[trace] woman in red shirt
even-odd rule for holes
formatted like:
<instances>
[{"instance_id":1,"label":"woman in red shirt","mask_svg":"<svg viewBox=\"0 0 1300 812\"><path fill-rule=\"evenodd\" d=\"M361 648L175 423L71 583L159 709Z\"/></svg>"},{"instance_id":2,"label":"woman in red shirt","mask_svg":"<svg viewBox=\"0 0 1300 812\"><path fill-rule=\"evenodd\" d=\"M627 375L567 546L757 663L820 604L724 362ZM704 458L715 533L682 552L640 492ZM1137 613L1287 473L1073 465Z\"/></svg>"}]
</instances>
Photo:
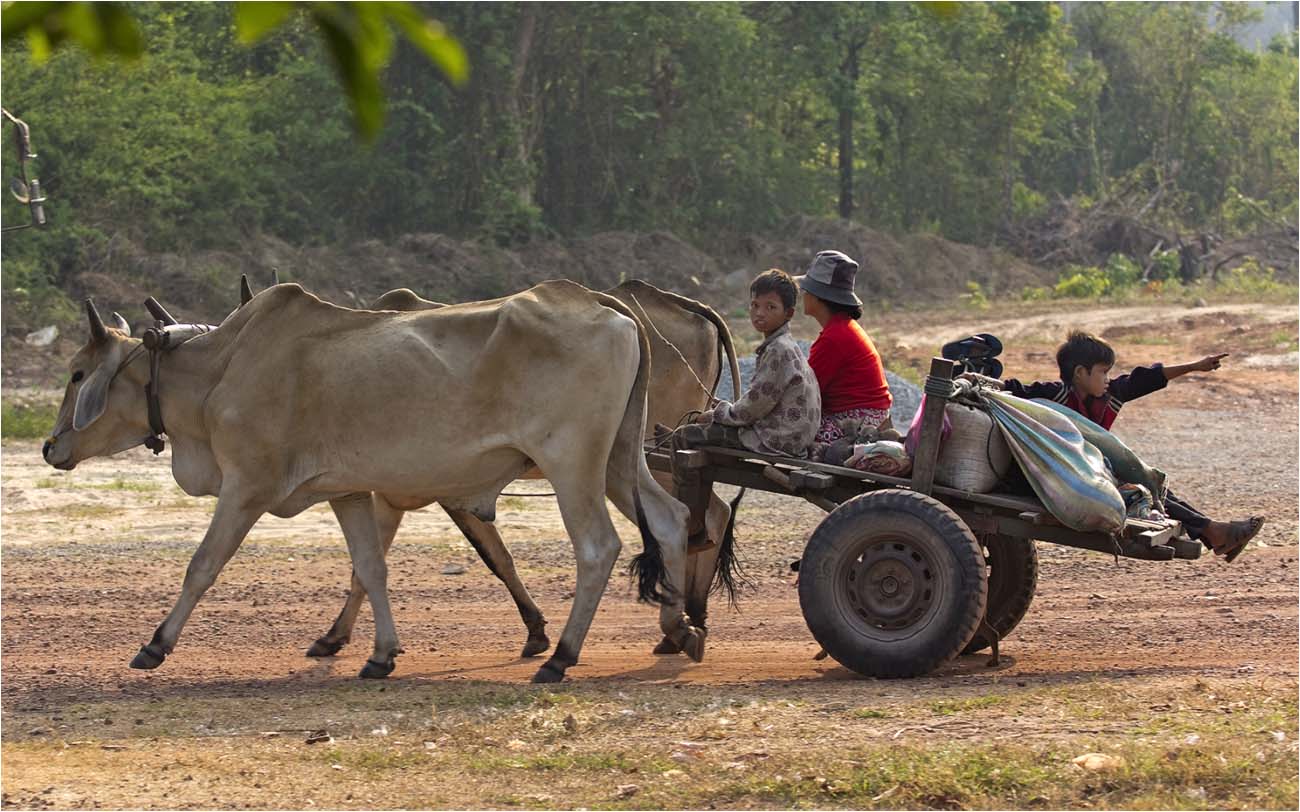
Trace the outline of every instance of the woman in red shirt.
<instances>
[{"instance_id":1,"label":"woman in red shirt","mask_svg":"<svg viewBox=\"0 0 1300 812\"><path fill-rule=\"evenodd\" d=\"M828 444L844 438L855 440L863 430L888 425L892 400L881 359L872 341L857 321L862 315L862 303L853 290L858 263L839 251L821 251L805 275L796 278L804 294L804 313L817 320L823 329L811 348L809 362L818 380L822 399L822 423L814 441L813 458L823 458Z\"/></svg>"}]
</instances>

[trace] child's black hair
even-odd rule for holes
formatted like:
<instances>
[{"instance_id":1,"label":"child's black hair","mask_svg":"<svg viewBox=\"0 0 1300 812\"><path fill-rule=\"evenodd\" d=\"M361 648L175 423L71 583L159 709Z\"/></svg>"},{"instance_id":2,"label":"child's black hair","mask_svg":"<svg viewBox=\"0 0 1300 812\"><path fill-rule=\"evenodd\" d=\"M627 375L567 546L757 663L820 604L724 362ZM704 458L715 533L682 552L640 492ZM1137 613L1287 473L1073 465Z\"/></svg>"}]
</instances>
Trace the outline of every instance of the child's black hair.
<instances>
[{"instance_id":1,"label":"child's black hair","mask_svg":"<svg viewBox=\"0 0 1300 812\"><path fill-rule=\"evenodd\" d=\"M861 318L863 313L862 307L857 305L852 305L835 302L823 299L823 301L831 313L840 313L847 314L851 320L857 320Z\"/></svg>"},{"instance_id":2,"label":"child's black hair","mask_svg":"<svg viewBox=\"0 0 1300 812\"><path fill-rule=\"evenodd\" d=\"M797 289L793 280L785 271L773 268L760 274L751 282L750 291L752 298L769 293L776 293L780 298L784 306L788 310L794 309L797 297Z\"/></svg>"},{"instance_id":3,"label":"child's black hair","mask_svg":"<svg viewBox=\"0 0 1300 812\"><path fill-rule=\"evenodd\" d=\"M1061 378L1067 384L1071 382L1075 368L1081 366L1090 371L1095 364L1115 365L1115 354L1113 348L1102 340L1088 333L1080 331L1072 331L1066 340L1058 349L1056 358Z\"/></svg>"}]
</instances>

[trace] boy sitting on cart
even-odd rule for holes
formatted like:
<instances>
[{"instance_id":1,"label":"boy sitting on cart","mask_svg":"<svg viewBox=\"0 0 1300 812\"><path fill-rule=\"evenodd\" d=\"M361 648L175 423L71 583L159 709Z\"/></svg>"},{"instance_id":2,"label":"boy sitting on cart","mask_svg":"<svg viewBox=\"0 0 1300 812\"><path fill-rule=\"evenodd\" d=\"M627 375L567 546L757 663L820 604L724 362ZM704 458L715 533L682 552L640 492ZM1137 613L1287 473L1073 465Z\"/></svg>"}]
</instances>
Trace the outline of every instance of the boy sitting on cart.
<instances>
[{"instance_id":1,"label":"boy sitting on cart","mask_svg":"<svg viewBox=\"0 0 1300 812\"><path fill-rule=\"evenodd\" d=\"M677 432L679 445L718 445L741 448L756 452L799 458L805 457L821 423L821 402L817 379L790 333L788 324L795 312L797 288L789 275L778 269L771 269L757 276L750 285L750 322L765 338L757 349L754 375L746 392L736 403L721 401Z\"/></svg>"}]
</instances>

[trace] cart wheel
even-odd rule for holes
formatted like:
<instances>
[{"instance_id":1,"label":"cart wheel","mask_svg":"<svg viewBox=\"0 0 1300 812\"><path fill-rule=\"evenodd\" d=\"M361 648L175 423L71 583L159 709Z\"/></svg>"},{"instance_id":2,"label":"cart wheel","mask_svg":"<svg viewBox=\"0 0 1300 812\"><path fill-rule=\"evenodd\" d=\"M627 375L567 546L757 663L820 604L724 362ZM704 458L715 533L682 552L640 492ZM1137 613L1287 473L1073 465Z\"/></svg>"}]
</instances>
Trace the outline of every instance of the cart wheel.
<instances>
[{"instance_id":1,"label":"cart wheel","mask_svg":"<svg viewBox=\"0 0 1300 812\"><path fill-rule=\"evenodd\" d=\"M800 568L799 596L802 613L817 642L842 665L866 676L909 677L925 674L957 655L970 640L984 615L987 593L987 574L978 541L958 515L937 500L913 491L888 489L863 494L840 505L825 518L809 539Z\"/></svg>"},{"instance_id":2,"label":"cart wheel","mask_svg":"<svg viewBox=\"0 0 1300 812\"><path fill-rule=\"evenodd\" d=\"M1005 639L1026 615L1035 593L1038 574L1038 562L1035 545L1032 540L998 534L990 534L983 539L988 572L988 596L985 620L998 634L1000 639ZM973 654L991 646L992 642L983 631L978 631L963 650L962 654Z\"/></svg>"}]
</instances>

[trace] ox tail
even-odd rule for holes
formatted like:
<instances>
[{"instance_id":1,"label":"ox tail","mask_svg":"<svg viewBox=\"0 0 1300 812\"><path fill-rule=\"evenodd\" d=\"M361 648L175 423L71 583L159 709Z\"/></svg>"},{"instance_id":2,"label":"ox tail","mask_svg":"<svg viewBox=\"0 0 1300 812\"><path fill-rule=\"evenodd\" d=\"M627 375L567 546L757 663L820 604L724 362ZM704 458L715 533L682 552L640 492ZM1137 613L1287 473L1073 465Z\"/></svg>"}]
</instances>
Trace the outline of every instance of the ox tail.
<instances>
[{"instance_id":1,"label":"ox tail","mask_svg":"<svg viewBox=\"0 0 1300 812\"><path fill-rule=\"evenodd\" d=\"M743 571L736 555L734 529L738 507L746 491L742 487L730 504L730 515L721 541L714 580L710 592L725 591L730 606L737 607L737 597L740 587L750 585L750 581Z\"/></svg>"},{"instance_id":2,"label":"ox tail","mask_svg":"<svg viewBox=\"0 0 1300 812\"><path fill-rule=\"evenodd\" d=\"M668 582L660 544L651 531L647 522L640 499L639 490L634 490L634 500L636 519L643 541L644 549L629 562L628 573L637 580L638 600L649 603L664 603L669 602L672 590Z\"/></svg>"},{"instance_id":3,"label":"ox tail","mask_svg":"<svg viewBox=\"0 0 1300 812\"><path fill-rule=\"evenodd\" d=\"M646 329L630 308L614 297L602 293L592 292L601 304L629 318L636 327L640 349L637 372L611 454L609 464L623 466L631 478L635 516L645 549L629 562L628 571L637 581L639 601L665 604L671 600L672 589L664 563L660 542L654 535L645 516L639 493L640 469L646 465L643 448L651 358L651 349Z\"/></svg>"}]
</instances>

